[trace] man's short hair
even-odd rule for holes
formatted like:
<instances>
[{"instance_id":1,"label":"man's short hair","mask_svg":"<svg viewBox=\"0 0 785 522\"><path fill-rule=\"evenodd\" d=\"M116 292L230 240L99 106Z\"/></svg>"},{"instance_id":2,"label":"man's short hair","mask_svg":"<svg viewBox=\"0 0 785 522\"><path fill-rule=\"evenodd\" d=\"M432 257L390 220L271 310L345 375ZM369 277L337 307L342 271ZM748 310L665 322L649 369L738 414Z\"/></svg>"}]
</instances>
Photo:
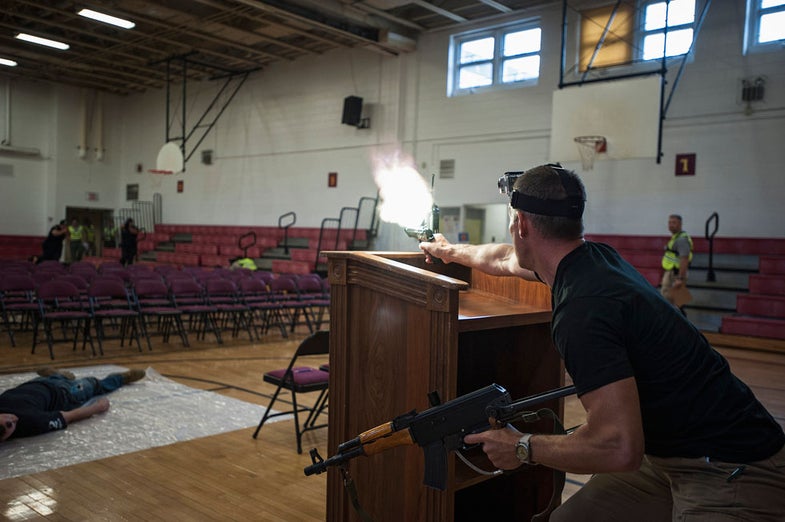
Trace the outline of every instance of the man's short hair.
<instances>
[{"instance_id":1,"label":"man's short hair","mask_svg":"<svg viewBox=\"0 0 785 522\"><path fill-rule=\"evenodd\" d=\"M682 219L682 216L678 214L671 214L670 213L669 218L673 218L678 219L681 223Z\"/></svg>"},{"instance_id":2,"label":"man's short hair","mask_svg":"<svg viewBox=\"0 0 785 522\"><path fill-rule=\"evenodd\" d=\"M567 200L567 189L563 186L560 175L549 165L542 165L528 170L516 180L514 189L523 194L545 200ZM582 217L576 218L540 215L524 211L536 230L546 238L570 240L581 238L583 234L583 224ZM585 188L581 180L573 171L562 169L580 193L581 197L585 200L586 195Z\"/></svg>"}]
</instances>

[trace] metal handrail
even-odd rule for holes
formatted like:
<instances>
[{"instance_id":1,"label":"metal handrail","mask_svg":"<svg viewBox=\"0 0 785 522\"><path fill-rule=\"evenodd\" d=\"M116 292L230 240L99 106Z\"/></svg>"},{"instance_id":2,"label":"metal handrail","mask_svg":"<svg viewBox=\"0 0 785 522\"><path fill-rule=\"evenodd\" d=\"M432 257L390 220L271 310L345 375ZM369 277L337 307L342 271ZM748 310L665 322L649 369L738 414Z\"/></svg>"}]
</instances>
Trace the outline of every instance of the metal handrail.
<instances>
[{"instance_id":1,"label":"metal handrail","mask_svg":"<svg viewBox=\"0 0 785 522\"><path fill-rule=\"evenodd\" d=\"M289 256L288 233L288 229L296 223L296 213L292 211L281 215L278 220L278 227L284 229L284 242L285 254ZM291 217L292 221L285 225L281 224L285 217Z\"/></svg>"},{"instance_id":2,"label":"metal handrail","mask_svg":"<svg viewBox=\"0 0 785 522\"><path fill-rule=\"evenodd\" d=\"M250 231L238 237L238 247L243 250L243 257L247 259L247 249L253 246L256 245L257 240L257 236L255 231ZM247 237L252 237L252 241L244 246L243 244L243 239Z\"/></svg>"},{"instance_id":3,"label":"metal handrail","mask_svg":"<svg viewBox=\"0 0 785 522\"><path fill-rule=\"evenodd\" d=\"M342 227L345 221L349 221L345 217L346 212L355 212L355 217L352 230L352 242L356 241L356 236L359 225L359 221L361 212L364 202L369 201L373 203L371 214L371 221L368 231L369 235L374 233L378 200L378 193L376 197L361 197L358 203L357 207L342 207L339 214L339 218L324 218L321 223L316 255L314 262L314 271L318 271L318 262L319 258L325 238L324 237L325 232L329 223L337 223L335 242L333 248L337 250L340 242Z\"/></svg>"},{"instance_id":4,"label":"metal handrail","mask_svg":"<svg viewBox=\"0 0 785 522\"><path fill-rule=\"evenodd\" d=\"M361 197L358 203L358 210L355 221L354 230L353 240L357 239L356 238L356 232L359 226L359 219L361 214L361 210L365 201L369 201L373 202L371 214L371 221L368 228L368 235L375 235L376 231L375 229L376 223L376 212L378 204L378 193L377 196L373 198L371 197Z\"/></svg>"},{"instance_id":5,"label":"metal handrail","mask_svg":"<svg viewBox=\"0 0 785 522\"><path fill-rule=\"evenodd\" d=\"M706 221L705 226L705 239L707 239L709 244L709 255L707 277L707 282L716 282L716 276L713 267L713 241L719 226L719 216L717 212L713 212ZM714 223L714 227L710 234L709 227L712 222Z\"/></svg>"},{"instance_id":6,"label":"metal handrail","mask_svg":"<svg viewBox=\"0 0 785 522\"><path fill-rule=\"evenodd\" d=\"M323 237L326 227L325 225L329 222L338 222L338 231L340 231L340 219L336 218L324 218L321 223L320 227L319 240L318 238L316 257L314 261L314 272L318 271L318 261L322 248ZM337 241L336 243L336 250L337 248Z\"/></svg>"},{"instance_id":7,"label":"metal handrail","mask_svg":"<svg viewBox=\"0 0 785 522\"><path fill-rule=\"evenodd\" d=\"M342 207L339 214L338 227L336 235L335 244L335 249L337 250L339 245L341 233L342 226L344 219L344 213L352 211L356 213L356 216L359 215L359 207ZM353 240L356 233L356 227L353 233Z\"/></svg>"}]
</instances>

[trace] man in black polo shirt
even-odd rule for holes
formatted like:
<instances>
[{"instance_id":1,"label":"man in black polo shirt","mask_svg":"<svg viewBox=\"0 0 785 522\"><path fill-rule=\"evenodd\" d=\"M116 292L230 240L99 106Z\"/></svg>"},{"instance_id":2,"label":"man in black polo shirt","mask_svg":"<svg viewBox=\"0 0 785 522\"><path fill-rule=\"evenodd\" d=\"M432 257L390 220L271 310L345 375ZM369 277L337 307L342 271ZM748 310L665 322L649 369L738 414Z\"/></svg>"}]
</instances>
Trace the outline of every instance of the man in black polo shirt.
<instances>
[{"instance_id":1,"label":"man in black polo shirt","mask_svg":"<svg viewBox=\"0 0 785 522\"><path fill-rule=\"evenodd\" d=\"M744 383L731 373L727 361L713 349L701 333L626 261L607 245L584 241L582 217L586 192L578 176L556 165L544 165L520 174L511 191L511 232L514 245L451 245L438 235L434 242L419 244L426 253L445 262L457 262L493 274L541 281L551 287L553 308L552 335L587 414L585 423L568 435L524 434L511 427L467 436L466 444L481 443L493 464L510 470L524 464L540 464L573 473L594 474L585 486L552 513L550 521L751 520L783 520L785 505L785 433Z\"/></svg>"},{"instance_id":2,"label":"man in black polo shirt","mask_svg":"<svg viewBox=\"0 0 785 522\"><path fill-rule=\"evenodd\" d=\"M136 369L120 373L113 373L102 379L91 377L77 379L69 372L47 368L38 372L42 376L0 393L0 442L12 438L26 437L66 428L71 423L88 418L109 409L109 401L103 396L90 403L92 398L114 391L124 385L138 380L144 377L145 371Z\"/></svg>"}]
</instances>

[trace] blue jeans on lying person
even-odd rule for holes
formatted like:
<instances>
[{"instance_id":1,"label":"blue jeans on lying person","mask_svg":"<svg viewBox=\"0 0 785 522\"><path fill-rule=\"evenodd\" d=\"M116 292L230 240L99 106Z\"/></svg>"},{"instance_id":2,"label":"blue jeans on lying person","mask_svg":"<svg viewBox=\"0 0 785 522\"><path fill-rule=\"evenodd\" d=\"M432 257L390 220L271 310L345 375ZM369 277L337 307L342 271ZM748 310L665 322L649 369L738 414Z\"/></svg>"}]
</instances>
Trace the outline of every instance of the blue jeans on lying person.
<instances>
[{"instance_id":1,"label":"blue jeans on lying person","mask_svg":"<svg viewBox=\"0 0 785 522\"><path fill-rule=\"evenodd\" d=\"M79 378L72 380L62 375L53 375L45 377L40 377L34 380L48 383L57 389L58 399L63 402L61 408L68 410L79 407L94 397L109 393L123 386L123 378L121 373L113 373L100 380L94 377Z\"/></svg>"}]
</instances>

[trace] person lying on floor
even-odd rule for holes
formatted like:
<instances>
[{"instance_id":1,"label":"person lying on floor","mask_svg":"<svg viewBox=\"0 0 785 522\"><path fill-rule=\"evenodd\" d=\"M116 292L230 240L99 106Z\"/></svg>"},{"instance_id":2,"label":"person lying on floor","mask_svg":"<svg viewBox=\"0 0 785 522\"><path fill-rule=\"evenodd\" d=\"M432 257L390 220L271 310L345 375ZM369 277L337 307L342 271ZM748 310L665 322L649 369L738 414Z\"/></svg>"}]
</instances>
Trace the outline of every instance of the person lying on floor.
<instances>
[{"instance_id":1,"label":"person lying on floor","mask_svg":"<svg viewBox=\"0 0 785 522\"><path fill-rule=\"evenodd\" d=\"M13 438L26 437L63 429L73 422L85 419L108 410L110 405L107 398L101 397L92 402L88 402L95 397L109 393L125 385L142 379L145 375L145 370L135 369L120 373L113 373L102 379L91 377L77 379L72 372L50 368L45 368L38 371L39 377L19 385L0 394L0 442Z\"/></svg>"}]
</instances>

